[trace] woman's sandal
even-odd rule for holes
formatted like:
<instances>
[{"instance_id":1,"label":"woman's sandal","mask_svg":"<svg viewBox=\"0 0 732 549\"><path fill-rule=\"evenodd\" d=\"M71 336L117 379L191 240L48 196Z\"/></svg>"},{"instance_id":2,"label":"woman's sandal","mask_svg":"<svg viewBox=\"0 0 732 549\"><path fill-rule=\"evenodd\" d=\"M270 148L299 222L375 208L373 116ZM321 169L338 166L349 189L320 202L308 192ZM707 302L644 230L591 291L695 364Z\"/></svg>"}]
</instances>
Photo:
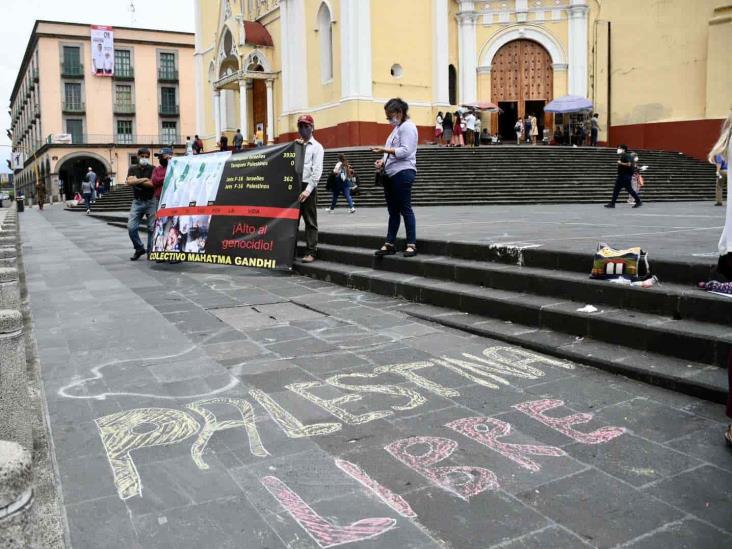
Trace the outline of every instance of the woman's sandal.
<instances>
[{"instance_id":1,"label":"woman's sandal","mask_svg":"<svg viewBox=\"0 0 732 549\"><path fill-rule=\"evenodd\" d=\"M732 446L732 424L730 424L725 432L724 437L726 441L729 446Z\"/></svg>"},{"instance_id":2,"label":"woman's sandal","mask_svg":"<svg viewBox=\"0 0 732 549\"><path fill-rule=\"evenodd\" d=\"M407 245L406 249L403 255L405 257L413 257L417 255L417 251L416 246L412 245Z\"/></svg>"},{"instance_id":3,"label":"woman's sandal","mask_svg":"<svg viewBox=\"0 0 732 549\"><path fill-rule=\"evenodd\" d=\"M378 257L382 257L388 255L392 255L396 254L396 250L393 244L385 243L379 250L375 251L374 255Z\"/></svg>"}]
</instances>

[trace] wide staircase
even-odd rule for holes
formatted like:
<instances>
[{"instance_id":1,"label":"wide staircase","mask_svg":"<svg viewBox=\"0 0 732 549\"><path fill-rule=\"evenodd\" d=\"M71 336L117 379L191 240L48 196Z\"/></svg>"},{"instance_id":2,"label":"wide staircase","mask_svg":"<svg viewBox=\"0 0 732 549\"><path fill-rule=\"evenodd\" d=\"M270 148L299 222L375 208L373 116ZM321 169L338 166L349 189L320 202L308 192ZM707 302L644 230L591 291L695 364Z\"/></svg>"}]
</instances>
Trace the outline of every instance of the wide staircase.
<instances>
[{"instance_id":1,"label":"wide staircase","mask_svg":"<svg viewBox=\"0 0 732 549\"><path fill-rule=\"evenodd\" d=\"M417 154L418 178L413 190L413 204L419 206L442 205L564 203L600 203L608 201L615 178L617 157L615 149L582 147L524 146L501 145L476 148L454 148L420 147ZM648 202L714 200L714 166L678 153L659 151L639 151L640 164L650 166L644 175L646 185L641 193ZM323 208L330 204L330 193L325 190L325 182L336 163L338 153L345 154L360 176L359 194L355 198L357 207L384 206L383 190L375 187L373 161L379 157L366 149L327 150L317 203ZM115 189L96 202L93 211L111 211L128 210L132 199L132 188L119 184ZM72 210L85 211L82 204ZM345 203L341 196L340 205Z\"/></svg>"},{"instance_id":2,"label":"wide staircase","mask_svg":"<svg viewBox=\"0 0 732 549\"><path fill-rule=\"evenodd\" d=\"M419 206L442 205L563 203L600 203L609 201L617 170L617 155L615 149L582 147L526 146L501 145L476 148L454 148L420 147L417 154L418 177L412 193L412 203ZM713 166L679 153L659 151L639 151L639 164L650 166L644 175L646 185L641 193L648 202L713 200L715 175ZM374 186L374 161L380 156L363 149L326 151L318 203L322 208L330 204L330 192L325 192L325 180L337 161L337 155L342 152L360 175L360 194L355 199L357 207L384 206L383 190ZM346 202L341 196L340 206ZM625 201L627 193L620 196Z\"/></svg>"},{"instance_id":3,"label":"wide staircase","mask_svg":"<svg viewBox=\"0 0 732 549\"><path fill-rule=\"evenodd\" d=\"M298 273L345 286L414 302L399 309L414 317L599 368L717 402L725 401L727 390L726 361L732 347L732 298L702 292L694 283L715 276L710 265L655 260L651 265L663 283L647 289L590 279L592 255L535 248L523 249L484 244L419 239L419 256L410 259L397 255L376 259L374 252L383 242L382 237L354 234L319 232L318 261L309 264L295 263ZM404 242L398 242L398 249L404 249Z\"/></svg>"}]
</instances>

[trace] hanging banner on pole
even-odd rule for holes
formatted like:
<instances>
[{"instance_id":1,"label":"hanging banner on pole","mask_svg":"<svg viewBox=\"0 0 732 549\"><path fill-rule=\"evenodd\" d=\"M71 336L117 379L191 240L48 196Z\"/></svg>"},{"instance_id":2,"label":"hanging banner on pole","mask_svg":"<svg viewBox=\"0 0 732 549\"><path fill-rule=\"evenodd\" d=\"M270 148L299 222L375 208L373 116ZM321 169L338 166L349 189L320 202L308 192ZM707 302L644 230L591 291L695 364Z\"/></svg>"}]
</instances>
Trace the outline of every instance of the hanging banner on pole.
<instances>
[{"instance_id":1,"label":"hanging banner on pole","mask_svg":"<svg viewBox=\"0 0 732 549\"><path fill-rule=\"evenodd\" d=\"M301 145L290 143L283 145L246 151L234 154L228 152L176 157L169 162L157 213L150 261L182 261L275 269L292 269L299 218L299 200L300 188L297 165L302 162Z\"/></svg>"},{"instance_id":2,"label":"hanging banner on pole","mask_svg":"<svg viewBox=\"0 0 732 549\"><path fill-rule=\"evenodd\" d=\"M114 76L114 51L113 28L108 26L91 25L91 47L92 71L95 76Z\"/></svg>"}]
</instances>

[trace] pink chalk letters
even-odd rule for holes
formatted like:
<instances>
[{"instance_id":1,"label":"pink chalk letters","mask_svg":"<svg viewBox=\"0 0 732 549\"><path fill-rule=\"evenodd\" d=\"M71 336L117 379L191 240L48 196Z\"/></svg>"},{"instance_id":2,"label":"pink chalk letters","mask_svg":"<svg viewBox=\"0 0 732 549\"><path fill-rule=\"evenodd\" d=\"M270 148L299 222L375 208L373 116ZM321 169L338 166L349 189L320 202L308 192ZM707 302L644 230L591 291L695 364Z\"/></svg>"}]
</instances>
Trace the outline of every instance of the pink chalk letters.
<instances>
[{"instance_id":1,"label":"pink chalk letters","mask_svg":"<svg viewBox=\"0 0 732 549\"><path fill-rule=\"evenodd\" d=\"M625 433L625 428L607 426L588 433L584 433L573 429L573 425L588 423L594 417L590 413L580 413L557 418L544 415L544 412L565 405L564 401L560 400L545 399L517 404L512 407L555 430L583 444L598 444L605 443Z\"/></svg>"},{"instance_id":2,"label":"pink chalk letters","mask_svg":"<svg viewBox=\"0 0 732 549\"><path fill-rule=\"evenodd\" d=\"M476 417L470 417L447 423L447 427L497 452L528 470L538 472L542 467L526 455L546 456L558 457L567 455L562 449L553 446L520 444L501 442L497 439L507 436L511 433L511 424L494 418Z\"/></svg>"},{"instance_id":3,"label":"pink chalk letters","mask_svg":"<svg viewBox=\"0 0 732 549\"><path fill-rule=\"evenodd\" d=\"M499 486L497 478L493 472L482 467L464 466L434 466L448 457L458 448L458 443L450 439L438 437L411 437L393 442L385 447L386 451L413 470L440 487L467 501L471 497L481 493L486 490L497 490ZM421 453L413 453L408 450L412 449L419 450L421 445L427 448Z\"/></svg>"},{"instance_id":4,"label":"pink chalk letters","mask_svg":"<svg viewBox=\"0 0 732 549\"><path fill-rule=\"evenodd\" d=\"M405 499L393 492L371 477L357 465L348 461L340 459L335 459L336 465L344 472L357 481L376 495L387 505L402 516L408 518L415 518L417 515Z\"/></svg>"},{"instance_id":5,"label":"pink chalk letters","mask_svg":"<svg viewBox=\"0 0 732 549\"><path fill-rule=\"evenodd\" d=\"M396 523L396 519L390 518L369 518L360 520L346 526L338 526L322 517L314 510L296 493L277 477L267 476L259 480L270 493L287 511L321 548L328 548L373 538L393 528Z\"/></svg>"}]
</instances>

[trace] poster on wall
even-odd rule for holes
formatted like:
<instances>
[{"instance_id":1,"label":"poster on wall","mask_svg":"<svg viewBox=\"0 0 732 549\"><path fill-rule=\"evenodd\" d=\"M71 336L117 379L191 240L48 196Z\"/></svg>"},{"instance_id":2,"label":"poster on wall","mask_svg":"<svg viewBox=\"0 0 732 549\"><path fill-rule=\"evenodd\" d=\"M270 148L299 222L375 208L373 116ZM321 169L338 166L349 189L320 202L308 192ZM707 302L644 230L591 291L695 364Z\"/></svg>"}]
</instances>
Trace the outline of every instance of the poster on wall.
<instances>
[{"instance_id":1,"label":"poster on wall","mask_svg":"<svg viewBox=\"0 0 732 549\"><path fill-rule=\"evenodd\" d=\"M113 76L114 72L114 48L113 31L112 27L107 26L91 25L91 47L92 71L95 76Z\"/></svg>"},{"instance_id":2,"label":"poster on wall","mask_svg":"<svg viewBox=\"0 0 732 549\"><path fill-rule=\"evenodd\" d=\"M233 154L229 152L177 157L169 162L156 216L150 261L182 261L272 269L292 269L299 218L299 200L300 189L297 165L302 163L301 144L290 143L273 147L254 149Z\"/></svg>"}]
</instances>

